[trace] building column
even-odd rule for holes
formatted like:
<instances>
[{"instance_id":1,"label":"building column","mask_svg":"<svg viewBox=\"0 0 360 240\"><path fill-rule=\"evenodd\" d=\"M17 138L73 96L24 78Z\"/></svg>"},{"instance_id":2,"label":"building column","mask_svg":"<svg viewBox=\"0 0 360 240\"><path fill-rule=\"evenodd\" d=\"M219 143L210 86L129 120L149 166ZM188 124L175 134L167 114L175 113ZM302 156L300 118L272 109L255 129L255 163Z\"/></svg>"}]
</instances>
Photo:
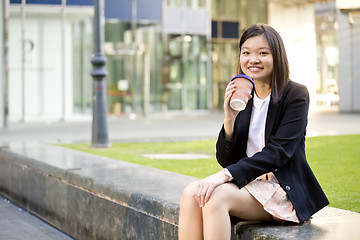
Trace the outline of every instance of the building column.
<instances>
[{"instance_id":1,"label":"building column","mask_svg":"<svg viewBox=\"0 0 360 240\"><path fill-rule=\"evenodd\" d=\"M360 39L360 12L355 13L350 10L337 10L337 20L339 25L338 32L339 61L339 108L340 112L360 112L360 95L358 92L360 89L360 68L356 67L360 60L360 47L356 39Z\"/></svg>"}]
</instances>

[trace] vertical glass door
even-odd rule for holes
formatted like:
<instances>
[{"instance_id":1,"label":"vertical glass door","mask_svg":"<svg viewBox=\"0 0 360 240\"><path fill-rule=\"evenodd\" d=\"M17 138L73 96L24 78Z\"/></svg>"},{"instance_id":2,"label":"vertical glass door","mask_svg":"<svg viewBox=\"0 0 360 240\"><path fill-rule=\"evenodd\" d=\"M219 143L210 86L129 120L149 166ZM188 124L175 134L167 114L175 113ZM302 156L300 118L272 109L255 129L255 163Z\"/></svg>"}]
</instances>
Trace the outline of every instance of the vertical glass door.
<instances>
[{"instance_id":1,"label":"vertical glass door","mask_svg":"<svg viewBox=\"0 0 360 240\"><path fill-rule=\"evenodd\" d=\"M207 109L208 106L207 101L208 88L209 80L206 76L207 65L206 42L205 37L194 35L195 36L184 35L182 36L172 36L169 42L169 52L170 56L169 67L169 79L166 85L167 93L168 110L190 110Z\"/></svg>"}]
</instances>

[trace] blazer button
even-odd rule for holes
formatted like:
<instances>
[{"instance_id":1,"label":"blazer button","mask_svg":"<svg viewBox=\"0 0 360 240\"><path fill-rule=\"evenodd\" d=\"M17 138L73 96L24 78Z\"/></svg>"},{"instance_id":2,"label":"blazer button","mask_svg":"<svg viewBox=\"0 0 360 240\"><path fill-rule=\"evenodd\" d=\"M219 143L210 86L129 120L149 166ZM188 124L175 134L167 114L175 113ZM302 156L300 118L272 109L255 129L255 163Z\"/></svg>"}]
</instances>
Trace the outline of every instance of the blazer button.
<instances>
[{"instance_id":1,"label":"blazer button","mask_svg":"<svg viewBox=\"0 0 360 240\"><path fill-rule=\"evenodd\" d=\"M279 169L274 169L274 171L272 172L277 172L278 170Z\"/></svg>"},{"instance_id":2,"label":"blazer button","mask_svg":"<svg viewBox=\"0 0 360 240\"><path fill-rule=\"evenodd\" d=\"M291 190L290 186L285 186L285 190L290 191Z\"/></svg>"}]
</instances>

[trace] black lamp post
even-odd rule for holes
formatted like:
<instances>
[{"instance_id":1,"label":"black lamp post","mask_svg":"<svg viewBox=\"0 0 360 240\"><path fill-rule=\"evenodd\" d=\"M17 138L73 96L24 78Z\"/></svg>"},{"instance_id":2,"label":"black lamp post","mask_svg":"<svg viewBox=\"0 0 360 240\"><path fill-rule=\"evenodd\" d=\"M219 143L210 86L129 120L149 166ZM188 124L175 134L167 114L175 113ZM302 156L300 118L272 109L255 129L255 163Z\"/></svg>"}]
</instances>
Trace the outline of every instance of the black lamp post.
<instances>
[{"instance_id":1,"label":"black lamp post","mask_svg":"<svg viewBox=\"0 0 360 240\"><path fill-rule=\"evenodd\" d=\"M93 78L93 110L92 133L92 143L91 147L96 148L104 148L109 147L107 120L106 88L105 78L107 74L105 67L106 62L106 58L102 51L103 30L104 16L104 0L94 0L94 39L95 51L93 56L91 62L93 66L93 70L91 74Z\"/></svg>"}]
</instances>

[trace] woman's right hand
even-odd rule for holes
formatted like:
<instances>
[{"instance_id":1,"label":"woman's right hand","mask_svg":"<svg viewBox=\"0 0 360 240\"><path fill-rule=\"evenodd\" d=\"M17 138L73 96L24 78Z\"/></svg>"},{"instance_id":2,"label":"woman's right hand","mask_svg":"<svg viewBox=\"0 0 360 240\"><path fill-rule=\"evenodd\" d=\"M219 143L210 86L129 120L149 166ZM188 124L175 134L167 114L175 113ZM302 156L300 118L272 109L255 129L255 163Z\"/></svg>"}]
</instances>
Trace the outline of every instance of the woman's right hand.
<instances>
[{"instance_id":1,"label":"woman's right hand","mask_svg":"<svg viewBox=\"0 0 360 240\"><path fill-rule=\"evenodd\" d=\"M231 81L227 86L225 90L224 103L224 107L225 119L235 119L239 111L235 110L230 107L230 101L236 89L236 83L233 81Z\"/></svg>"},{"instance_id":2,"label":"woman's right hand","mask_svg":"<svg viewBox=\"0 0 360 240\"><path fill-rule=\"evenodd\" d=\"M194 189L193 196L199 205L199 207L203 207L209 200L211 196L212 193L216 187L229 181L229 176L226 175L224 170L222 170L218 172L203 179L199 180L196 182L194 182Z\"/></svg>"},{"instance_id":3,"label":"woman's right hand","mask_svg":"<svg viewBox=\"0 0 360 240\"><path fill-rule=\"evenodd\" d=\"M236 85L234 81L231 81L227 86L225 90L224 103L224 113L225 117L224 118L224 122L225 136L227 140L231 140L232 138L234 122L236 117L239 112L240 111L235 110L230 107L230 101L232 96L236 89Z\"/></svg>"}]
</instances>

